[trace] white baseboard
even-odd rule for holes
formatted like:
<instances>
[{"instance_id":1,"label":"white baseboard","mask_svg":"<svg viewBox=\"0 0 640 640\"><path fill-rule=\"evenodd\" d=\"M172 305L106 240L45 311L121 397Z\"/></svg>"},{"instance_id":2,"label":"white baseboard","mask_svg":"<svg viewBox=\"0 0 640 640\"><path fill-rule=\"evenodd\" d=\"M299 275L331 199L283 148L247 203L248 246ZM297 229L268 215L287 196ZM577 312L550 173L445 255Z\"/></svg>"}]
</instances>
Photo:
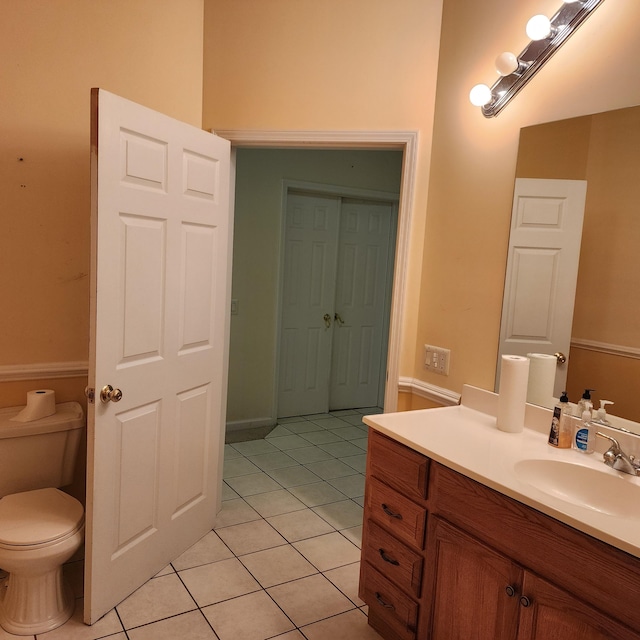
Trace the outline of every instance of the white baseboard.
<instances>
[{"instance_id":1,"label":"white baseboard","mask_svg":"<svg viewBox=\"0 0 640 640\"><path fill-rule=\"evenodd\" d=\"M259 418L247 420L230 421L226 423L226 431L231 432L263 427L268 427L275 426L277 422L276 418L266 417L264 418Z\"/></svg>"},{"instance_id":2,"label":"white baseboard","mask_svg":"<svg viewBox=\"0 0 640 640\"><path fill-rule=\"evenodd\" d=\"M418 396L445 406L454 406L460 404L461 394L442 387L436 386L414 378L400 377L398 385L399 392L412 393Z\"/></svg>"}]
</instances>

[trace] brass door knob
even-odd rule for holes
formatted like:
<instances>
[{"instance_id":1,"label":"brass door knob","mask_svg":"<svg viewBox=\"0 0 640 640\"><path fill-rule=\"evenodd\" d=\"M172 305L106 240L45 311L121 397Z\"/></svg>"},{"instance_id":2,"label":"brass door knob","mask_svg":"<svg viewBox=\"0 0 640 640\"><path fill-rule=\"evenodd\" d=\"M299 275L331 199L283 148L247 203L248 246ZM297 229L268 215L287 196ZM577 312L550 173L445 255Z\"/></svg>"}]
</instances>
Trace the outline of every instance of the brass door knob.
<instances>
[{"instance_id":1,"label":"brass door knob","mask_svg":"<svg viewBox=\"0 0 640 640\"><path fill-rule=\"evenodd\" d=\"M100 398L102 403L115 402L119 402L122 398L122 393L120 389L114 388L110 385L105 385L100 392Z\"/></svg>"},{"instance_id":2,"label":"brass door knob","mask_svg":"<svg viewBox=\"0 0 640 640\"><path fill-rule=\"evenodd\" d=\"M554 354L557 359L558 364L563 364L565 363L567 359L565 355L561 352L557 352Z\"/></svg>"}]
</instances>

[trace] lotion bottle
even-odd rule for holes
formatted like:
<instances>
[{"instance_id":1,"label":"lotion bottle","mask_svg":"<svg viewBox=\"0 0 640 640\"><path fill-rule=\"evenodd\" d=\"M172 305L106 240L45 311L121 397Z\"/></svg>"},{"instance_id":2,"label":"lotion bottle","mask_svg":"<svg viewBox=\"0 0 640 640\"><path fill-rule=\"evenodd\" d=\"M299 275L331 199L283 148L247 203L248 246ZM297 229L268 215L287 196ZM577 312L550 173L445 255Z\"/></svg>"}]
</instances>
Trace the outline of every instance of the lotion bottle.
<instances>
[{"instance_id":1,"label":"lotion bottle","mask_svg":"<svg viewBox=\"0 0 640 640\"><path fill-rule=\"evenodd\" d=\"M570 448L572 440L571 425L571 416L572 412L568 396L565 390L561 396L560 400L554 407L548 442L550 445L559 448Z\"/></svg>"},{"instance_id":2,"label":"lotion bottle","mask_svg":"<svg viewBox=\"0 0 640 640\"><path fill-rule=\"evenodd\" d=\"M615 404L611 401L605 400L600 400L600 408L595 412L595 416L592 418L592 422L601 425L607 426L611 426L610 422L607 419L606 405L611 404Z\"/></svg>"},{"instance_id":3,"label":"lotion bottle","mask_svg":"<svg viewBox=\"0 0 640 640\"><path fill-rule=\"evenodd\" d=\"M591 422L591 415L589 411L584 411L581 420L576 426L574 440L573 444L575 449L582 453L589 454L594 453L595 427Z\"/></svg>"}]
</instances>

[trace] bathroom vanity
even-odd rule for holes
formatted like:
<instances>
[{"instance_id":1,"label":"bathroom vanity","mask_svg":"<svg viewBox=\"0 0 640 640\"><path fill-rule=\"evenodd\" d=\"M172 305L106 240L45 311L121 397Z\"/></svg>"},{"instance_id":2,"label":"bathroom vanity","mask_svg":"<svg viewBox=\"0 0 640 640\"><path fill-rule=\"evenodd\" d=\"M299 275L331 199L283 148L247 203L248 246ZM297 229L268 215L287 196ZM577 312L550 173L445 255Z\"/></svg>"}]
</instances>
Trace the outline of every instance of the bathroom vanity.
<instances>
[{"instance_id":1,"label":"bathroom vanity","mask_svg":"<svg viewBox=\"0 0 640 640\"><path fill-rule=\"evenodd\" d=\"M588 457L571 450L557 450L547 444L550 411L527 406L527 428L520 434L499 432L495 425L496 395L466 386L461 406L364 417L370 427L359 596L369 605L369 623L387 640L574 640L640 640L640 479L614 471L603 464L601 452ZM635 504L627 501L638 495Z\"/></svg>"}]
</instances>

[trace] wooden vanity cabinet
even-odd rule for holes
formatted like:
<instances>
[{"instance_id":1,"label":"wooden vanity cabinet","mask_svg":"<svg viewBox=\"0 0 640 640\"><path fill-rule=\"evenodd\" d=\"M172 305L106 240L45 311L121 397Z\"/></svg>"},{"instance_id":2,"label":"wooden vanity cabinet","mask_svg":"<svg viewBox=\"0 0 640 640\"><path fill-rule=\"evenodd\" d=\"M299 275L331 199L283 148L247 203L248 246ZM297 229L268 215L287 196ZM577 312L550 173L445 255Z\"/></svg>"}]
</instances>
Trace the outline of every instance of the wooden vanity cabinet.
<instances>
[{"instance_id":1,"label":"wooden vanity cabinet","mask_svg":"<svg viewBox=\"0 0 640 640\"><path fill-rule=\"evenodd\" d=\"M370 429L361 566L360 596L369 606L369 623L387 640L618 640L640 640L640 560L586 535L435 462L374 430Z\"/></svg>"},{"instance_id":2,"label":"wooden vanity cabinet","mask_svg":"<svg viewBox=\"0 0 640 640\"><path fill-rule=\"evenodd\" d=\"M429 468L430 462L426 457L395 441L370 430L365 495L365 521L363 529L362 558L360 573L360 598L369 605L369 623L387 640L415 640L420 616L420 600L423 589L425 536L427 523L427 497Z\"/></svg>"},{"instance_id":3,"label":"wooden vanity cabinet","mask_svg":"<svg viewBox=\"0 0 640 640\"><path fill-rule=\"evenodd\" d=\"M443 520L435 517L432 532L435 550L435 582L431 622L431 638L451 640L596 640L637 640L639 636L610 617L601 613L565 591L542 579Z\"/></svg>"}]
</instances>

